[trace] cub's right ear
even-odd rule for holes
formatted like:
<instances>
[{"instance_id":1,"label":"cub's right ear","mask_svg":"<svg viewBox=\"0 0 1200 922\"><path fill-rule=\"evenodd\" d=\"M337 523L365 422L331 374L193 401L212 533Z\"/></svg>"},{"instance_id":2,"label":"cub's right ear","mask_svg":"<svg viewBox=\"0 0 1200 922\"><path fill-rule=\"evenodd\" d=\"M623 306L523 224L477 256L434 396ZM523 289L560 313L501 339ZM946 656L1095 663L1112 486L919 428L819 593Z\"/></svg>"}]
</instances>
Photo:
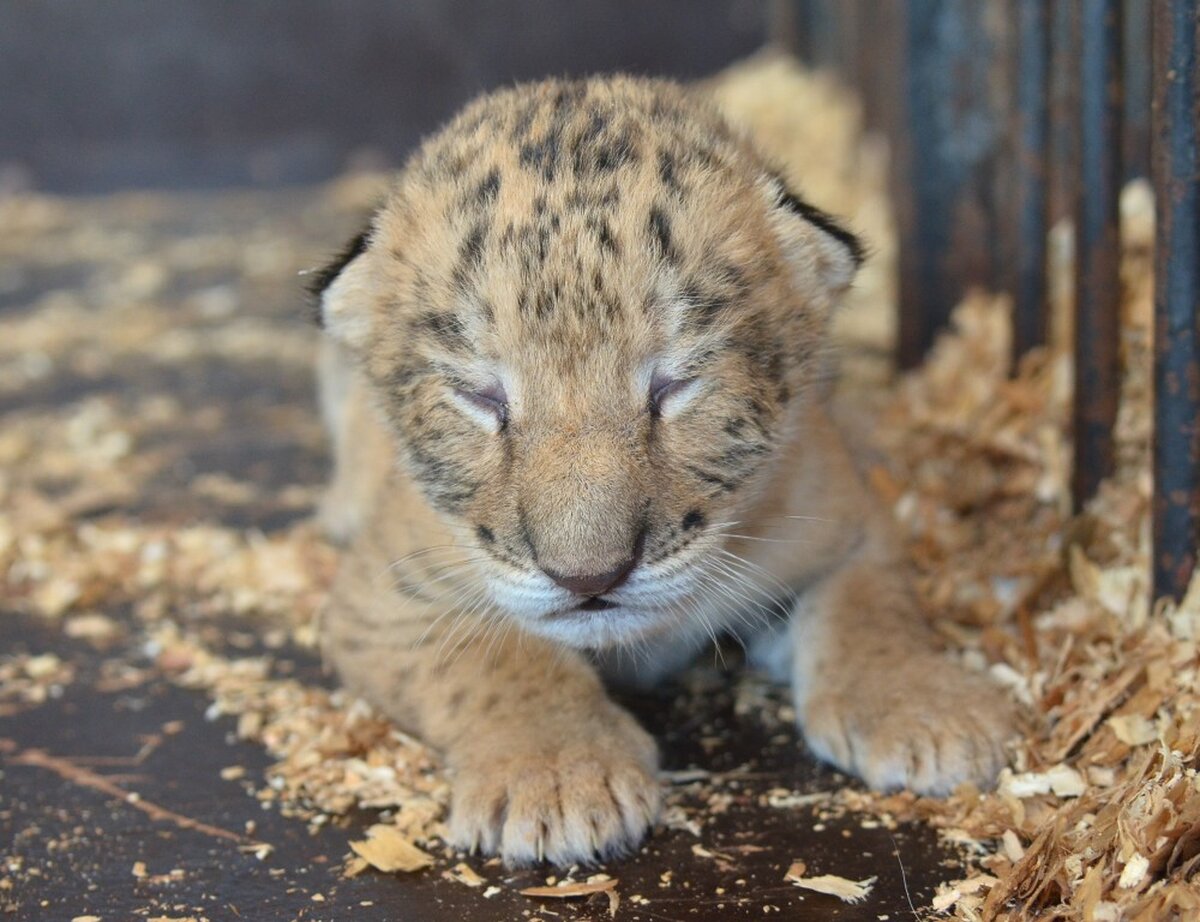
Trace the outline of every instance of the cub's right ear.
<instances>
[{"instance_id":1,"label":"cub's right ear","mask_svg":"<svg viewBox=\"0 0 1200 922\"><path fill-rule=\"evenodd\" d=\"M334 338L354 348L360 347L368 341L370 324L369 301L371 282L368 261L365 257L370 241L370 227L351 239L335 259L314 274L307 287L314 300L314 321Z\"/></svg>"}]
</instances>

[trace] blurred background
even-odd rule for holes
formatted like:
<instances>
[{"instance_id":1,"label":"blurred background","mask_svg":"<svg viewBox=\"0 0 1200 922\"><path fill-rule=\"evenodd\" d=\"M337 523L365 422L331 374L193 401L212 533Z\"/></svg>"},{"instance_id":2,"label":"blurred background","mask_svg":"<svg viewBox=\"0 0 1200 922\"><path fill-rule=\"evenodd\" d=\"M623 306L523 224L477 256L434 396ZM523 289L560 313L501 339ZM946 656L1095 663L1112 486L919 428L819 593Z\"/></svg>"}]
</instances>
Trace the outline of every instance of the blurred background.
<instances>
[{"instance_id":1,"label":"blurred background","mask_svg":"<svg viewBox=\"0 0 1200 922\"><path fill-rule=\"evenodd\" d=\"M615 0L603 3L570 3L559 0L338 0L292 0L286 3L219 1L196 3L109 0L103 3L45 2L0 4L0 186L65 193L92 193L139 187L204 188L234 185L272 186L324 180L351 167L390 166L469 99L484 90L517 80L618 70L688 78L707 76L765 43L772 11L763 0Z\"/></svg>"}]
</instances>

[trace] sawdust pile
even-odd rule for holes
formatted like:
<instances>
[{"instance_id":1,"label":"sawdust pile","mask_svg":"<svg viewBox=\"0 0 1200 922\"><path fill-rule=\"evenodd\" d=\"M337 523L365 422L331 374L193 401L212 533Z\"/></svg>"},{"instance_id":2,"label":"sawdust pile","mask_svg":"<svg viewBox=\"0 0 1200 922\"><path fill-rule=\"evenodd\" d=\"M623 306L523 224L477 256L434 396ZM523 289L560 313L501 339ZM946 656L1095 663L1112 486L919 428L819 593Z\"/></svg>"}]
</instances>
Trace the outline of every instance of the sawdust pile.
<instances>
[{"instance_id":1,"label":"sawdust pile","mask_svg":"<svg viewBox=\"0 0 1200 922\"><path fill-rule=\"evenodd\" d=\"M881 426L891 462L873 471L908 531L938 627L963 656L982 660L1029 710L1032 723L994 793L964 790L945 801L900 796L852 798L859 808L932 822L951 840L977 848L978 871L964 881L943 887L933 905L965 918L1163 919L1200 912L1200 780L1196 772L1200 749L1200 582L1180 606L1148 606L1148 448L1145 437L1147 364L1136 360L1130 365L1121 430L1123 466L1081 517L1066 518L1067 363L1063 355L1033 357L1012 380L1005 373L1007 306L979 295L958 309L955 336L945 337L925 368L906 381Z\"/></svg>"},{"instance_id":2,"label":"sawdust pile","mask_svg":"<svg viewBox=\"0 0 1200 922\"><path fill-rule=\"evenodd\" d=\"M260 743L278 760L267 774L268 785L256 793L261 801L278 801L285 815L299 816L319 825L358 808L386 811L393 830L411 839L426 842L440 838L449 789L437 754L398 729L359 700L293 679L272 676L270 656L229 658L214 654L194 639L182 635L173 623L157 625L150 638L159 666L175 672L180 685L207 691L213 700L208 717L237 716L237 736Z\"/></svg>"},{"instance_id":3,"label":"sawdust pile","mask_svg":"<svg viewBox=\"0 0 1200 922\"><path fill-rule=\"evenodd\" d=\"M1200 914L1200 580L1180 605L1149 606L1149 545L1153 203L1148 186L1134 183L1122 196L1123 396L1116 434L1119 469L1081 516L1069 515L1070 312L1071 269L1068 227L1054 229L1051 274L1053 344L1010 375L1010 320L1005 300L976 293L964 302L923 368L901 381L872 428L883 458L867 472L905 529L937 627L956 654L979 662L1026 707L1030 724L995 792L964 790L945 801L842 793L841 802L858 810L932 823L971 853L975 871L940 889L933 907L965 919L1190 919ZM853 217L890 264L895 248L883 181L862 141L857 109L850 101L831 107L813 96L814 83L785 61L773 59L732 71L723 98L781 160L822 179L807 185L819 204ZM867 319L840 328L848 353L887 344L888 325ZM857 304L894 304L893 289L865 273L850 308L870 318ZM815 150L796 126L814 124L830 144ZM857 165L846 182L838 178L838 163ZM863 365L850 362L846 374L862 377ZM823 150L834 152L834 163L822 162Z\"/></svg>"}]
</instances>

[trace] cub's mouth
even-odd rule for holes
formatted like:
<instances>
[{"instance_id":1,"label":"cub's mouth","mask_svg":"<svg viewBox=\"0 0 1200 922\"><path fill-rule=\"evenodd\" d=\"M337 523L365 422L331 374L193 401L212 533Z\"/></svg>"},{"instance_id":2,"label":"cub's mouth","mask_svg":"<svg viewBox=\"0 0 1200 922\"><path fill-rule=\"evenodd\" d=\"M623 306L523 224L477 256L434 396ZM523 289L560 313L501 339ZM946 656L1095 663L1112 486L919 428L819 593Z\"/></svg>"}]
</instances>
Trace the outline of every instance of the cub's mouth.
<instances>
[{"instance_id":1,"label":"cub's mouth","mask_svg":"<svg viewBox=\"0 0 1200 922\"><path fill-rule=\"evenodd\" d=\"M603 612L623 607L619 602L598 596L593 596L549 613L544 618L555 621L570 621L585 613L592 613Z\"/></svg>"},{"instance_id":2,"label":"cub's mouth","mask_svg":"<svg viewBox=\"0 0 1200 922\"><path fill-rule=\"evenodd\" d=\"M618 603L609 600L599 596L595 596L587 599L575 607L574 611L584 611L589 612L604 611L609 609L618 607Z\"/></svg>"}]
</instances>

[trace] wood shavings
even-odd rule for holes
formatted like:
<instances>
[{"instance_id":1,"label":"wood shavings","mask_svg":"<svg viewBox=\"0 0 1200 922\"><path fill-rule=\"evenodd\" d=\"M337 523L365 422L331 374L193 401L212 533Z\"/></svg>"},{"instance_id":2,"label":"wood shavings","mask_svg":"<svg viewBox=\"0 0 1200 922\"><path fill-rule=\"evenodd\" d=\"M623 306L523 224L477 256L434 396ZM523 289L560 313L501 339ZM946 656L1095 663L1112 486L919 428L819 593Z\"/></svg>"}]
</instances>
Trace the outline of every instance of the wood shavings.
<instances>
[{"instance_id":1,"label":"wood shavings","mask_svg":"<svg viewBox=\"0 0 1200 922\"><path fill-rule=\"evenodd\" d=\"M616 888L619 880L602 875L598 875L593 878L583 882L573 881L566 881L550 886L538 886L521 889L519 893L526 896L542 899L568 899L612 891Z\"/></svg>"},{"instance_id":2,"label":"wood shavings","mask_svg":"<svg viewBox=\"0 0 1200 922\"><path fill-rule=\"evenodd\" d=\"M997 788L1000 794L1019 798L1026 798L1053 792L1058 797L1078 797L1087 789L1087 783L1077 770L1069 766L1060 764L1042 772L1034 772L1015 775L1007 769L1002 774Z\"/></svg>"},{"instance_id":3,"label":"wood shavings","mask_svg":"<svg viewBox=\"0 0 1200 922\"><path fill-rule=\"evenodd\" d=\"M989 868L940 890L933 905L962 919L1158 918L1181 907L1200 907L1200 835L1193 830L1200 811L1195 785L1200 744L1200 685L1197 681L1197 585L1180 605L1148 606L1148 426L1147 353L1131 348L1117 437L1122 465L1082 516L1071 521L1063 457L1067 457L1069 357L1058 350L1032 356L1011 379L1007 367L1007 304L979 295L965 301L925 366L907 378L881 417L880 440L887 448L898 519L909 533L923 591L945 635L976 652L1031 711L1029 731L1014 751L1015 769L1004 772L995 791L905 802L873 795L840 799L854 809L932 822ZM1147 332L1135 322L1125 334L1135 345ZM1149 316L1140 305L1129 316ZM1144 257L1127 251L1127 263Z\"/></svg>"},{"instance_id":4,"label":"wood shavings","mask_svg":"<svg viewBox=\"0 0 1200 922\"><path fill-rule=\"evenodd\" d=\"M383 872L412 872L431 866L433 862L433 858L402 835L396 827L382 824L377 824L367 829L367 840L351 841L350 845L354 852L371 866Z\"/></svg>"},{"instance_id":5,"label":"wood shavings","mask_svg":"<svg viewBox=\"0 0 1200 922\"><path fill-rule=\"evenodd\" d=\"M553 885L524 888L518 891L521 895L541 899L569 899L585 897L600 893L606 894L608 902L608 910L610 918L616 916L620 903L620 897L616 889L619 880L604 874L596 874L582 882L570 881L563 881Z\"/></svg>"},{"instance_id":6,"label":"wood shavings","mask_svg":"<svg viewBox=\"0 0 1200 922\"><path fill-rule=\"evenodd\" d=\"M391 825L403 835L422 843L441 836L441 822L449 797L449 785L442 773L440 760L426 747L398 730L360 701L292 680L267 678L268 660L257 658L233 660L214 655L196 641L181 635L173 626L162 626L153 633L153 645L188 665L175 679L183 686L206 689L214 699L209 716L237 715L239 736L260 741L279 760L267 771L272 783L258 793L261 800L278 800L293 814L311 816L314 810L337 816L357 807L393 810Z\"/></svg>"},{"instance_id":7,"label":"wood shavings","mask_svg":"<svg viewBox=\"0 0 1200 922\"><path fill-rule=\"evenodd\" d=\"M808 877L804 875L807 869L803 861L798 861L793 863L785 875L784 879L801 888L836 897L844 902L853 904L862 902L870 895L877 878L873 877L858 881L831 874Z\"/></svg>"},{"instance_id":8,"label":"wood shavings","mask_svg":"<svg viewBox=\"0 0 1200 922\"><path fill-rule=\"evenodd\" d=\"M997 883L996 878L985 874L980 874L969 879L940 885L930 905L936 912L945 912L962 903L964 908L975 909L983 901L976 895Z\"/></svg>"},{"instance_id":9,"label":"wood shavings","mask_svg":"<svg viewBox=\"0 0 1200 922\"><path fill-rule=\"evenodd\" d=\"M23 708L34 707L49 699L61 695L65 687L73 682L75 677L75 667L52 653L34 655L22 654L11 656L0 656L0 715L13 713Z\"/></svg>"},{"instance_id":10,"label":"wood shavings","mask_svg":"<svg viewBox=\"0 0 1200 922\"><path fill-rule=\"evenodd\" d=\"M456 881L472 888L482 887L486 884L486 880L467 864L461 862L443 873L443 878Z\"/></svg>"},{"instance_id":11,"label":"wood shavings","mask_svg":"<svg viewBox=\"0 0 1200 922\"><path fill-rule=\"evenodd\" d=\"M793 809L803 807L820 805L832 800L832 792L818 792L802 794L782 789L773 789L767 793L767 803L772 807L780 809Z\"/></svg>"},{"instance_id":12,"label":"wood shavings","mask_svg":"<svg viewBox=\"0 0 1200 922\"><path fill-rule=\"evenodd\" d=\"M122 632L120 625L111 618L99 613L92 612L76 615L68 618L64 623L63 632L67 637L86 640L98 646L104 646L119 636Z\"/></svg>"},{"instance_id":13,"label":"wood shavings","mask_svg":"<svg viewBox=\"0 0 1200 922\"><path fill-rule=\"evenodd\" d=\"M1158 737L1158 730L1156 724L1145 717L1135 714L1110 717L1106 723L1113 731L1118 740L1131 747L1143 745L1155 741Z\"/></svg>"}]
</instances>

